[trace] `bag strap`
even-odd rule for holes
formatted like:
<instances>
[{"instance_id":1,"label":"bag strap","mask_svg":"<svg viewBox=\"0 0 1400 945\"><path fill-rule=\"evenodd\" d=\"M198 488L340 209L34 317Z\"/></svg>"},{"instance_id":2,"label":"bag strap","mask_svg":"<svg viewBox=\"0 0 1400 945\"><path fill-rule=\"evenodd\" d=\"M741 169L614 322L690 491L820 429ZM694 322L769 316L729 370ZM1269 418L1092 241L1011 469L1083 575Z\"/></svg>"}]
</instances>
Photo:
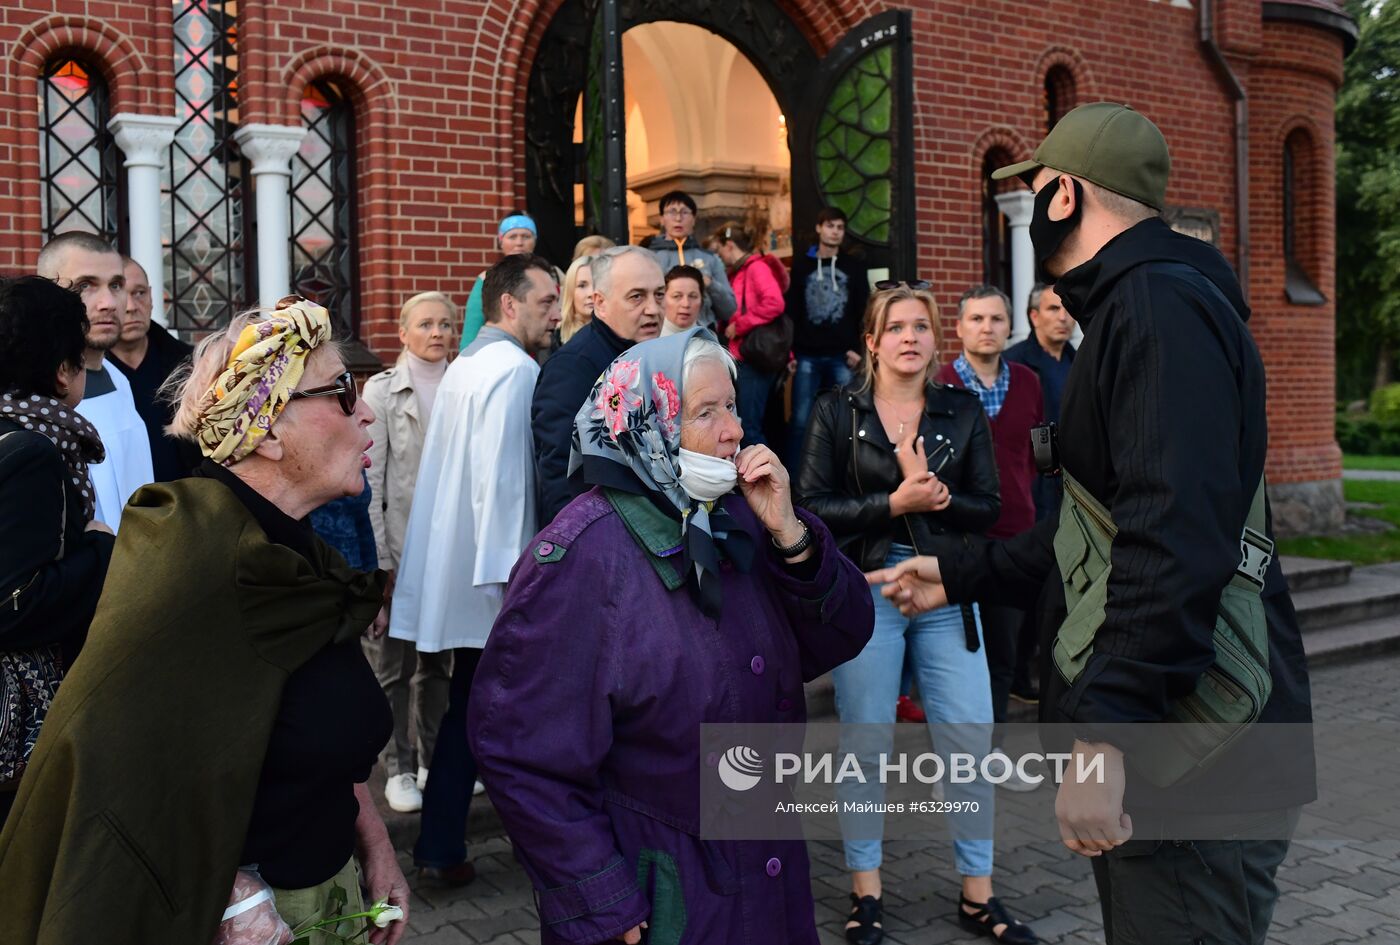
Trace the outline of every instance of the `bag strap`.
<instances>
[{"instance_id":1,"label":"bag strap","mask_svg":"<svg viewBox=\"0 0 1400 945\"><path fill-rule=\"evenodd\" d=\"M1239 588L1259 593L1264 587L1266 573L1273 559L1276 544L1266 536L1266 481L1262 472L1240 535L1241 559L1230 582ZM1066 470L1062 470L1066 494L1086 513L1088 521L1110 541L1116 537L1117 529L1109 510Z\"/></svg>"}]
</instances>

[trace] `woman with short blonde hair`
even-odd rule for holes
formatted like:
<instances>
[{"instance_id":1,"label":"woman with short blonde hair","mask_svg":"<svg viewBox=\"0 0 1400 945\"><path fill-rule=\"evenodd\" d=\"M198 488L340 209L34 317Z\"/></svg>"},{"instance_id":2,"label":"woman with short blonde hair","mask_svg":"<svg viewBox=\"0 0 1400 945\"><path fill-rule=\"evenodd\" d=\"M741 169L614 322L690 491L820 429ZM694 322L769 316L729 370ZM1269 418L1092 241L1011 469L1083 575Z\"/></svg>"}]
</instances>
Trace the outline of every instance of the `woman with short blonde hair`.
<instances>
[{"instance_id":1,"label":"woman with short blonde hair","mask_svg":"<svg viewBox=\"0 0 1400 945\"><path fill-rule=\"evenodd\" d=\"M381 567L388 571L391 595L403 547L426 431L453 348L457 309L446 293L425 290L407 299L401 308L399 334L403 347L394 366L366 380L363 396L374 412L368 476L372 493L369 515ZM394 715L393 737L379 757L386 771L385 800L394 811L410 813L422 809L421 792L442 716L446 712L452 665L452 652L434 653L418 652L412 642L387 637L365 642L365 650Z\"/></svg>"}]
</instances>

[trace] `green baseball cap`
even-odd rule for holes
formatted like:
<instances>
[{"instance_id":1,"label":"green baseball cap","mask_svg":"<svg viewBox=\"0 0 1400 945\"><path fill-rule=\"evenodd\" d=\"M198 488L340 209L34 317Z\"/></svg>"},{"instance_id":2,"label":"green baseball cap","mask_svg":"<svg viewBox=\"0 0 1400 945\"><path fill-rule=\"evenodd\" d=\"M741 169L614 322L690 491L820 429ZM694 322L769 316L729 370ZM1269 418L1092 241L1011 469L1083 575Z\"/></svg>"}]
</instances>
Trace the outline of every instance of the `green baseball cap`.
<instances>
[{"instance_id":1,"label":"green baseball cap","mask_svg":"<svg viewBox=\"0 0 1400 945\"><path fill-rule=\"evenodd\" d=\"M1170 171L1170 158L1165 138L1155 124L1129 106L1110 102L1098 102L1079 106L1062 117L1035 151L1032 159L998 169L991 174L996 181L1014 176L1032 175L1042 167L1047 167L1091 182L1159 210L1164 209L1166 188Z\"/></svg>"}]
</instances>

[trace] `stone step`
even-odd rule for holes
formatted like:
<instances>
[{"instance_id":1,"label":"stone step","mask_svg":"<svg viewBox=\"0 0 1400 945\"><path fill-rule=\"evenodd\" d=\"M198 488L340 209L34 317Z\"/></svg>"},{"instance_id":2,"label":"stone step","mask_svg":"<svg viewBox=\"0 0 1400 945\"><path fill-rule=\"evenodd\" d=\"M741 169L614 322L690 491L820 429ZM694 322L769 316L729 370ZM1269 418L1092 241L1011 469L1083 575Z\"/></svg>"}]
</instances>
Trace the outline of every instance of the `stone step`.
<instances>
[{"instance_id":1,"label":"stone step","mask_svg":"<svg viewBox=\"0 0 1400 945\"><path fill-rule=\"evenodd\" d=\"M1294 592L1292 596L1300 627L1305 634L1324 629L1400 614L1400 562L1353 568L1346 584Z\"/></svg>"},{"instance_id":2,"label":"stone step","mask_svg":"<svg viewBox=\"0 0 1400 945\"><path fill-rule=\"evenodd\" d=\"M1400 650L1400 615L1393 614L1368 620L1315 630L1304 634L1303 641L1310 668L1376 656L1380 654Z\"/></svg>"},{"instance_id":3,"label":"stone step","mask_svg":"<svg viewBox=\"0 0 1400 945\"><path fill-rule=\"evenodd\" d=\"M1298 593L1303 591L1345 584L1350 578L1353 568L1351 562L1292 556L1281 556L1280 563L1291 592Z\"/></svg>"}]
</instances>

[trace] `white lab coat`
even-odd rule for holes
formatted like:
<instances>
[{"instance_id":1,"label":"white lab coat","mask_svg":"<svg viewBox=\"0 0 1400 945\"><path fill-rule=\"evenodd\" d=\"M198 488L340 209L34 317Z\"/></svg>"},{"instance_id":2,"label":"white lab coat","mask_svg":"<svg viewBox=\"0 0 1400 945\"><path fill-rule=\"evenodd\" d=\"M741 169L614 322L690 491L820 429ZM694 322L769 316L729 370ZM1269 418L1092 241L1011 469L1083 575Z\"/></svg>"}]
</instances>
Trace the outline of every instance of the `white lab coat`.
<instances>
[{"instance_id":1,"label":"white lab coat","mask_svg":"<svg viewBox=\"0 0 1400 945\"><path fill-rule=\"evenodd\" d=\"M103 462L89 465L89 474L94 490L96 509L95 518L117 531L125 504L135 490L154 481L154 477L147 428L136 410L129 382L122 372L104 362L104 369L116 387L114 391L91 398L85 397L76 409L97 431L106 452Z\"/></svg>"},{"instance_id":2,"label":"white lab coat","mask_svg":"<svg viewBox=\"0 0 1400 945\"><path fill-rule=\"evenodd\" d=\"M483 648L500 606L501 593L513 566L536 530L535 473L530 411L539 366L512 337L490 324L445 372L428 426L393 597L389 636L414 642L419 651L436 652L460 647Z\"/></svg>"}]
</instances>

